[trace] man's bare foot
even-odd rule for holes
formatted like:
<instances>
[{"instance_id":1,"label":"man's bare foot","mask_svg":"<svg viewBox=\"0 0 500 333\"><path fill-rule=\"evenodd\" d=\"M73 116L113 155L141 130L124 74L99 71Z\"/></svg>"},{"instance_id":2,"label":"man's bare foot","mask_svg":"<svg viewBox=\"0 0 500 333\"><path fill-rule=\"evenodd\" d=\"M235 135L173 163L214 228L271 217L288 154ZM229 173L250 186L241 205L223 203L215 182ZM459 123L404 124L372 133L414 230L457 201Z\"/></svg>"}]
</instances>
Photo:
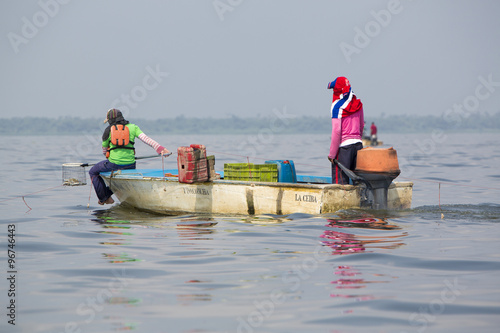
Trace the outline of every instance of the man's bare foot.
<instances>
[{"instance_id":1,"label":"man's bare foot","mask_svg":"<svg viewBox=\"0 0 500 333\"><path fill-rule=\"evenodd\" d=\"M100 205L108 204L112 204L114 203L114 199L113 201L112 197L109 197L109 198L104 201L105 202L98 201L99 206Z\"/></svg>"}]
</instances>

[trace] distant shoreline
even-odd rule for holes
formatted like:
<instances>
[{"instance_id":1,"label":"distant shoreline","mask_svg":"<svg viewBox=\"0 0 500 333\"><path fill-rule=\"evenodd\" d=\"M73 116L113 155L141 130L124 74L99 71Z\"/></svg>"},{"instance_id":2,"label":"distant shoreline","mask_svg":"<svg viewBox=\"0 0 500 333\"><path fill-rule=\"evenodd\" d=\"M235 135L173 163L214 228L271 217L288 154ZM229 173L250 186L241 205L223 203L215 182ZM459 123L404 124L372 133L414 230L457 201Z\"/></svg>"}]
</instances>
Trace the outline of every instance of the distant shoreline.
<instances>
[{"instance_id":1,"label":"distant shoreline","mask_svg":"<svg viewBox=\"0 0 500 333\"><path fill-rule=\"evenodd\" d=\"M154 120L137 118L128 119L147 133L154 134L205 134L209 135L232 134L261 134L271 133L275 135L286 134L315 134L324 133L329 136L331 132L331 123L328 118L307 116L279 118L275 117L262 117L244 118L232 116L227 118L195 118L179 117L158 119ZM472 117L462 119L458 117L447 119L442 116L412 116L366 117L366 130L368 133L371 122L375 122L380 133L427 133L435 131L452 132L494 132L500 130L500 111L492 115L485 113L479 113ZM100 135L106 126L100 118L61 117L56 118L42 117L14 117L10 118L0 118L0 135L81 135L85 134Z\"/></svg>"}]
</instances>

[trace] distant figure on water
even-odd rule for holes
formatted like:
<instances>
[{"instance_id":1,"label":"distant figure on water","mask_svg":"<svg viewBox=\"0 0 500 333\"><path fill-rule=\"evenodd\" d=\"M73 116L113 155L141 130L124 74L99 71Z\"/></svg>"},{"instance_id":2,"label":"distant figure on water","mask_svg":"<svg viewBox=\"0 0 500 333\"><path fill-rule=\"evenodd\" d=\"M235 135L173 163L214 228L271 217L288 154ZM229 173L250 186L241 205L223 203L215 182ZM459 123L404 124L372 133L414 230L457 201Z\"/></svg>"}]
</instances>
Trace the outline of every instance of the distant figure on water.
<instances>
[{"instance_id":1,"label":"distant figure on water","mask_svg":"<svg viewBox=\"0 0 500 333\"><path fill-rule=\"evenodd\" d=\"M373 121L370 128L370 132L371 144L372 146L376 146L378 144L377 135L377 128Z\"/></svg>"},{"instance_id":2,"label":"distant figure on water","mask_svg":"<svg viewBox=\"0 0 500 333\"><path fill-rule=\"evenodd\" d=\"M363 104L355 95L347 78L343 77L338 77L328 84L328 89L333 89L333 98L331 107L332 129L330 151L328 158L332 164L332 183L337 184L349 184L349 178L339 167L333 160L336 160L349 169L354 170L356 166L357 151L363 148L362 143L362 137L364 122Z\"/></svg>"},{"instance_id":3,"label":"distant figure on water","mask_svg":"<svg viewBox=\"0 0 500 333\"><path fill-rule=\"evenodd\" d=\"M116 109L109 109L104 123L110 124L104 131L102 138L102 150L107 159L97 163L89 170L89 174L100 205L115 203L111 196L113 193L106 185L104 181L100 176L100 173L125 169L136 169L134 142L137 138L153 148L159 154L168 154L171 152L162 146L142 132L138 126L130 123L124 119L120 110Z\"/></svg>"}]
</instances>

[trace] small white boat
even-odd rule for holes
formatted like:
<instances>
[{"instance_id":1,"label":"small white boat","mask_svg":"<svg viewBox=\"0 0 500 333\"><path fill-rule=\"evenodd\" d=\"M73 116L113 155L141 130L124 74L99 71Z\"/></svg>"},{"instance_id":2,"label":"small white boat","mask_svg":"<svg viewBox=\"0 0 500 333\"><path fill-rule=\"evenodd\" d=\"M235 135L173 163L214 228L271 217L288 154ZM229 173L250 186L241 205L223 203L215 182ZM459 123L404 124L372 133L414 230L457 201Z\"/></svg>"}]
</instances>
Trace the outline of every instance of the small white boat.
<instances>
[{"instance_id":1,"label":"small white boat","mask_svg":"<svg viewBox=\"0 0 500 333\"><path fill-rule=\"evenodd\" d=\"M241 181L219 179L208 182L196 183L180 183L178 178L170 175L176 175L178 170L136 169L100 174L120 201L142 210L171 215L189 213L240 214L250 215L259 214L272 214L283 215L297 213L317 214L332 213L342 209L359 208L372 205L365 185L345 185L331 184L331 177L297 176L297 183ZM387 209L407 209L411 208L413 182L392 182L387 191Z\"/></svg>"},{"instance_id":2,"label":"small white boat","mask_svg":"<svg viewBox=\"0 0 500 333\"><path fill-rule=\"evenodd\" d=\"M383 142L381 141L377 141L375 145L373 144L372 143L371 139L367 138L363 138L362 141L363 148L364 147L375 146L379 146L383 145Z\"/></svg>"}]
</instances>

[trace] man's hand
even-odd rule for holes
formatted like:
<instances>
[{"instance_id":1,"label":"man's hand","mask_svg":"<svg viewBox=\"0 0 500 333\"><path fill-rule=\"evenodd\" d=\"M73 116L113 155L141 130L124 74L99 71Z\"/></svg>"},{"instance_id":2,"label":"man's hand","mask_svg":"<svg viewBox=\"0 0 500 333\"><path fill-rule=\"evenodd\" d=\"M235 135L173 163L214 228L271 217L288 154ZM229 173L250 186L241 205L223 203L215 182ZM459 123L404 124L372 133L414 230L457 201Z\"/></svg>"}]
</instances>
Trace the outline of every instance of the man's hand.
<instances>
[{"instance_id":1,"label":"man's hand","mask_svg":"<svg viewBox=\"0 0 500 333\"><path fill-rule=\"evenodd\" d=\"M167 155L167 156L171 155L171 152L166 148L164 148L161 152L161 154L162 156Z\"/></svg>"}]
</instances>

